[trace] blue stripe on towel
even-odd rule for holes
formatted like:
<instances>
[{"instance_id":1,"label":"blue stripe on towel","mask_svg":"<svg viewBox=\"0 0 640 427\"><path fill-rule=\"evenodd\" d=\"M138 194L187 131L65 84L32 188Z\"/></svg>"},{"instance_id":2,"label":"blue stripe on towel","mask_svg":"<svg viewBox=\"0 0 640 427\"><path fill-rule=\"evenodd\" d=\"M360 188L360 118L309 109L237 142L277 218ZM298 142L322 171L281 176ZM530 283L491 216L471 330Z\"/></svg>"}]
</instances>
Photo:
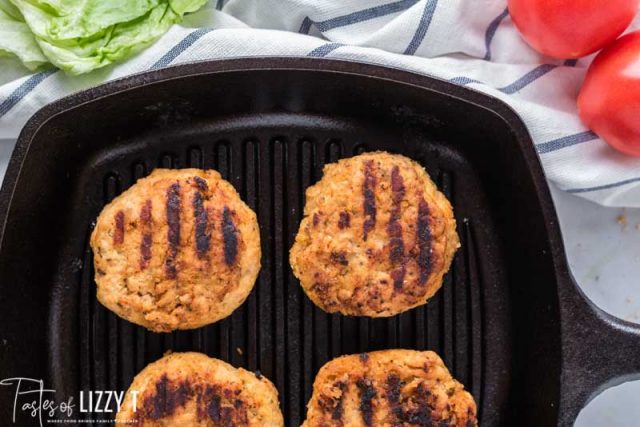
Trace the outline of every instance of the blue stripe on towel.
<instances>
[{"instance_id":1,"label":"blue stripe on towel","mask_svg":"<svg viewBox=\"0 0 640 427\"><path fill-rule=\"evenodd\" d=\"M0 117L3 117L7 113L41 83L49 76L57 72L57 69L51 69L35 74L29 77L4 100L0 104Z\"/></svg>"},{"instance_id":2,"label":"blue stripe on towel","mask_svg":"<svg viewBox=\"0 0 640 427\"><path fill-rule=\"evenodd\" d=\"M509 15L508 9L506 7L505 10L492 21L488 27L485 35L485 39L486 53L484 59L488 61L491 60L491 44L497 30L502 21Z\"/></svg>"},{"instance_id":3,"label":"blue stripe on towel","mask_svg":"<svg viewBox=\"0 0 640 427\"><path fill-rule=\"evenodd\" d=\"M167 52L157 61L149 69L155 69L164 67L168 65L172 62L183 52L192 45L199 39L213 29L203 28L194 31L188 34L187 36L174 46Z\"/></svg>"},{"instance_id":4,"label":"blue stripe on towel","mask_svg":"<svg viewBox=\"0 0 640 427\"><path fill-rule=\"evenodd\" d=\"M436 9L438 0L428 0L426 4L421 18L417 29L411 41L405 50L403 54L411 55L415 54L416 51L423 41L426 35L432 20L434 14Z\"/></svg>"},{"instance_id":5,"label":"blue stripe on towel","mask_svg":"<svg viewBox=\"0 0 640 427\"><path fill-rule=\"evenodd\" d=\"M319 31L324 32L337 28L373 19L402 11L408 9L420 0L401 0L395 2L377 6L357 11L344 15L316 22L307 17L303 21L299 30L299 33L308 34L312 25L315 25Z\"/></svg>"},{"instance_id":6,"label":"blue stripe on towel","mask_svg":"<svg viewBox=\"0 0 640 427\"><path fill-rule=\"evenodd\" d=\"M298 32L302 34L309 34L311 26L313 22L309 17L305 17L302 22L300 28Z\"/></svg>"},{"instance_id":7,"label":"blue stripe on towel","mask_svg":"<svg viewBox=\"0 0 640 427\"><path fill-rule=\"evenodd\" d=\"M588 188L584 188L570 189L566 190L567 192L572 193L584 193L597 191L610 189L626 185L633 183L640 182L640 177L634 178L609 184L593 187Z\"/></svg>"},{"instance_id":8,"label":"blue stripe on towel","mask_svg":"<svg viewBox=\"0 0 640 427\"><path fill-rule=\"evenodd\" d=\"M464 86L477 83L484 84L484 83L478 80L477 80L463 76L459 76L453 78L449 80L449 82L462 86Z\"/></svg>"},{"instance_id":9,"label":"blue stripe on towel","mask_svg":"<svg viewBox=\"0 0 640 427\"><path fill-rule=\"evenodd\" d=\"M325 57L331 52L344 45L340 43L327 43L315 49L314 49L306 55L312 57Z\"/></svg>"},{"instance_id":10,"label":"blue stripe on towel","mask_svg":"<svg viewBox=\"0 0 640 427\"><path fill-rule=\"evenodd\" d=\"M560 138L550 141L536 145L536 149L539 154L544 154L559 150L564 148L586 142L591 141L598 139L598 136L594 133L590 131L584 132Z\"/></svg>"},{"instance_id":11,"label":"blue stripe on towel","mask_svg":"<svg viewBox=\"0 0 640 427\"><path fill-rule=\"evenodd\" d=\"M536 80L545 75L556 68L558 66L551 64L542 64L526 74L511 84L502 88L499 88L500 91L506 94L512 94L517 92L532 83Z\"/></svg>"}]
</instances>

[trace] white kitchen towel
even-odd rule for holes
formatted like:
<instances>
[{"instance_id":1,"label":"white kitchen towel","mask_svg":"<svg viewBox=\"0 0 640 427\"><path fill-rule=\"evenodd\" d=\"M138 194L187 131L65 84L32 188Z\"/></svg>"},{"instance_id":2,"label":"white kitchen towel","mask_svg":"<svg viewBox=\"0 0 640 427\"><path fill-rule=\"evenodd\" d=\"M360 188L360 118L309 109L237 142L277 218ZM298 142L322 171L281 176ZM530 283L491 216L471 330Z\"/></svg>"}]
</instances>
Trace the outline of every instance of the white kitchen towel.
<instances>
[{"instance_id":1,"label":"white kitchen towel","mask_svg":"<svg viewBox=\"0 0 640 427\"><path fill-rule=\"evenodd\" d=\"M215 0L198 12L188 16L180 26L175 26L151 47L125 62L81 76L68 76L60 71L53 70L30 74L12 59L0 58L0 140L14 140L27 119L43 105L73 92L134 73L196 60L269 55L324 57L381 64L433 76L488 93L509 103L524 120L532 136L548 178L560 188L606 205L640 207L640 159L625 156L614 151L581 124L576 111L576 96L591 58L574 61L558 61L539 55L522 41L507 12L505 0ZM640 28L638 20L631 28Z\"/></svg>"}]
</instances>

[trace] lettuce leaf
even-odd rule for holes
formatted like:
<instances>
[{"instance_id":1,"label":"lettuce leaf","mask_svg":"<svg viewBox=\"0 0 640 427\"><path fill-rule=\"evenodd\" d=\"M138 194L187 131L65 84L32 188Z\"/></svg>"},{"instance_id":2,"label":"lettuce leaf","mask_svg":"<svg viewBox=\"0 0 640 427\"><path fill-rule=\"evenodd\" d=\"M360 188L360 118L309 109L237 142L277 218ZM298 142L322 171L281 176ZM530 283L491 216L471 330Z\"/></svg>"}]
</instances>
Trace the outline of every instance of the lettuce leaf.
<instances>
[{"instance_id":1,"label":"lettuce leaf","mask_svg":"<svg viewBox=\"0 0 640 427\"><path fill-rule=\"evenodd\" d=\"M71 74L81 74L106 66L130 56L154 42L174 24L180 22L185 13L196 11L205 4L208 0L9 0L24 18L42 52L51 63Z\"/></svg>"},{"instance_id":2,"label":"lettuce leaf","mask_svg":"<svg viewBox=\"0 0 640 427\"><path fill-rule=\"evenodd\" d=\"M6 0L0 0L0 56L15 56L29 69L33 71L49 62L38 45L34 36L26 24L19 11Z\"/></svg>"}]
</instances>

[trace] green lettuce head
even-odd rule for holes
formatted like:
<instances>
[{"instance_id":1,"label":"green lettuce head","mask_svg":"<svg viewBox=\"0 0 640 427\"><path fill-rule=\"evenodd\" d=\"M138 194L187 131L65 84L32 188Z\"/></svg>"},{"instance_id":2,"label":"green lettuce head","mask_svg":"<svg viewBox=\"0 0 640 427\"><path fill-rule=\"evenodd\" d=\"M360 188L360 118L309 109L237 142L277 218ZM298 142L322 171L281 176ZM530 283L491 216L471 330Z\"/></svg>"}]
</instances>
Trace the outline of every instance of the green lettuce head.
<instances>
[{"instance_id":1,"label":"green lettuce head","mask_svg":"<svg viewBox=\"0 0 640 427\"><path fill-rule=\"evenodd\" d=\"M185 13L196 11L205 4L206 0L0 0L0 53L16 55L26 66L32 69L48 61L71 74L83 74L128 57L148 46L168 30L172 25L181 21Z\"/></svg>"}]
</instances>

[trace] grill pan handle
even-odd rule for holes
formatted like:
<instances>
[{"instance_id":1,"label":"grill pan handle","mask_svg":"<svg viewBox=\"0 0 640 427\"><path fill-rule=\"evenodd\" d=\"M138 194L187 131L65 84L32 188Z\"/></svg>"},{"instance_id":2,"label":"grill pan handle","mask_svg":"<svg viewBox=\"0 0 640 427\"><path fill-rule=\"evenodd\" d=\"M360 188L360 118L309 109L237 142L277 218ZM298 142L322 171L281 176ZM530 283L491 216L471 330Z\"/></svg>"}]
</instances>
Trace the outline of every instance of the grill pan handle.
<instances>
[{"instance_id":1,"label":"grill pan handle","mask_svg":"<svg viewBox=\"0 0 640 427\"><path fill-rule=\"evenodd\" d=\"M607 388L640 378L640 325L624 321L613 316L596 307L579 288L573 279L569 277L568 283L560 288L561 308L562 352L561 396L559 420L559 426L572 426L581 409L590 401Z\"/></svg>"}]
</instances>

